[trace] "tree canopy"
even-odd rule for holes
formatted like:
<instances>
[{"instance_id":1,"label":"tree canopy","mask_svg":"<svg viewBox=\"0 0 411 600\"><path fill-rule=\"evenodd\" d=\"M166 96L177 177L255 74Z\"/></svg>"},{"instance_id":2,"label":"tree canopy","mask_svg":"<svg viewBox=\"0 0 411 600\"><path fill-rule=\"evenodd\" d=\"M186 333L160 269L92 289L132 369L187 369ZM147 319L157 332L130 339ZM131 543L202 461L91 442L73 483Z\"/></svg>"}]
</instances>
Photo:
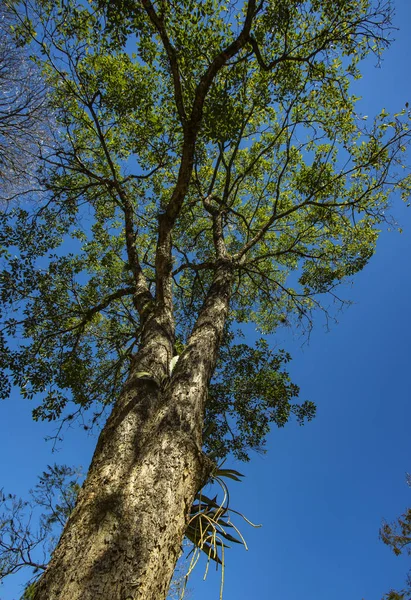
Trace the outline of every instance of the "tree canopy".
<instances>
[{"instance_id":1,"label":"tree canopy","mask_svg":"<svg viewBox=\"0 0 411 600\"><path fill-rule=\"evenodd\" d=\"M71 421L82 415L95 424L120 397L140 350L147 351L156 332L157 361L134 376L157 386L160 397L179 384L189 360L205 366L195 381L207 382L202 446L212 458L221 460L230 454L247 461L250 449L262 449L271 422L283 427L292 414L301 422L314 416L314 403L294 401L299 391L283 368L290 358L285 351L270 348L263 337L253 348L240 339L243 326L253 322L262 335L274 333L279 326L295 324L310 330L315 309L327 310L330 299L340 305L338 287L363 269L374 252L380 228L389 220L390 195L397 190L407 200L411 182L403 157L410 137L408 106L392 116L384 109L372 120L357 112L357 99L350 91L351 82L361 77L360 62L372 53L378 59L390 40L391 6L383 0L260 0L237 1L61 0L27 0L17 5L14 35L19 44L32 44L34 61L48 89L48 107L53 115L53 135L41 145L38 179L42 191L23 194L0 214L1 275L0 397L6 398L14 384L25 398L36 398L35 419ZM205 358L196 345L203 327L210 339L209 357Z\"/></svg>"},{"instance_id":2,"label":"tree canopy","mask_svg":"<svg viewBox=\"0 0 411 600\"><path fill-rule=\"evenodd\" d=\"M350 80L360 77L359 63L370 51L379 54L387 44L390 14L389 3L301 2L223 3L209 0L202 2L95 2L27 3L16 33L23 41L32 37L38 48L36 60L51 91L57 140L43 150L42 179L46 196L40 203L24 201L1 215L4 267L1 277L4 318L2 345L2 397L8 396L11 382L20 387L24 396L44 399L34 412L35 418L58 419L69 399L81 410L97 402L107 406L119 392L140 339L142 306L136 310L136 285L143 286L147 307L155 295L172 295L178 341L185 343L218 264L230 260L236 269L230 311L230 323L255 322L261 333L272 333L279 325L296 320L310 327L312 313L326 291L336 297L336 286L362 269L374 251L379 228L386 221L390 192L398 185L407 194L409 183L400 166L409 134L405 111L392 118L383 109L370 126L354 107L358 99L348 93ZM257 351L240 346L224 356L238 366L239 354L257 373L263 368ZM290 408L287 398L297 390L279 381L285 404L281 410L275 398L267 420L286 421ZM209 409L209 415L224 415L236 402L219 391ZM246 443L260 445L264 426L260 421ZM286 355L263 359L271 372L277 371ZM264 421L269 402L261 385L270 385L262 376L255 398L265 398ZM312 404L297 410L300 417L313 415ZM6 348L9 335L23 343ZM245 412L240 408L240 419L245 424Z\"/></svg>"}]
</instances>

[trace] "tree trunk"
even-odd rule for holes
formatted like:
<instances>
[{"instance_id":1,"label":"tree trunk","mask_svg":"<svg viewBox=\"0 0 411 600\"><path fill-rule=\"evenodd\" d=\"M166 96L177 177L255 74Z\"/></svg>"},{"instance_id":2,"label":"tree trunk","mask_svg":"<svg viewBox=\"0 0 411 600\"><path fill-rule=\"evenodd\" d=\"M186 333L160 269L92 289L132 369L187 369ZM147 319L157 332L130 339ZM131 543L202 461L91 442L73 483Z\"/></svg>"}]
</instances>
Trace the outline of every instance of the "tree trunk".
<instances>
[{"instance_id":1,"label":"tree trunk","mask_svg":"<svg viewBox=\"0 0 411 600\"><path fill-rule=\"evenodd\" d=\"M145 335L145 342L134 360L128 380L100 436L86 481L80 493L76 507L69 519L48 567L36 586L35 600L160 600L165 599L182 542L189 512L195 495L209 477L211 463L201 450L201 436L207 387L214 368L228 308L231 275L229 269L221 269L216 275L184 353L180 356L171 378L166 379L162 385L142 379L137 373L144 371L159 373L168 368L172 350L172 336L165 326L154 319Z\"/></svg>"}]
</instances>

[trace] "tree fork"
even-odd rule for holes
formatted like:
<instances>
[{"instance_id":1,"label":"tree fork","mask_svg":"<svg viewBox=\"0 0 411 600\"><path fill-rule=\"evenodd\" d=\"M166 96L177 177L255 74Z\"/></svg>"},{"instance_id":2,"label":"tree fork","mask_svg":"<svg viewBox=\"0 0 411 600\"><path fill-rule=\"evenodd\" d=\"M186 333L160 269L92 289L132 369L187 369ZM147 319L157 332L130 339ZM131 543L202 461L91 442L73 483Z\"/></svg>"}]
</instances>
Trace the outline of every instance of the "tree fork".
<instances>
[{"instance_id":1,"label":"tree fork","mask_svg":"<svg viewBox=\"0 0 411 600\"><path fill-rule=\"evenodd\" d=\"M201 450L201 436L207 387L214 368L227 314L232 278L231 269L225 265L218 269L186 349L177 364L173 378L160 385L153 380L143 380L139 374L150 362L160 364L164 361L165 336L148 336L149 344L137 354L128 380L100 436L87 478L80 493L76 507L68 521L60 541L44 574L36 585L34 600L99 600L165 600L180 549L194 496L209 478L212 463Z\"/></svg>"}]
</instances>

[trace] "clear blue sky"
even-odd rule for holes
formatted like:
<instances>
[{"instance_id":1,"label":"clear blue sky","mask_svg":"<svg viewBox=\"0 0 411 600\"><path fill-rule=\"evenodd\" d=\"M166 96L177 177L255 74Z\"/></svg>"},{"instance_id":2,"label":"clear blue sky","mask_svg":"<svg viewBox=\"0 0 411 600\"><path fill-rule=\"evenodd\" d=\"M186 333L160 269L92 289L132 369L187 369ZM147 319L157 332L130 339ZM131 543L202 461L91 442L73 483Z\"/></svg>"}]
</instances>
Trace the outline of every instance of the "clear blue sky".
<instances>
[{"instance_id":1,"label":"clear blue sky","mask_svg":"<svg viewBox=\"0 0 411 600\"><path fill-rule=\"evenodd\" d=\"M255 456L249 465L226 464L240 469L246 476L244 483L232 485L232 505L263 526L255 531L245 524L240 527L249 544L249 552L235 548L227 553L224 600L257 598L261 600L378 600L392 587L402 587L409 564L407 559L397 558L377 538L382 518L393 519L411 505L411 491L405 483L405 472L411 470L411 393L410 389L411 323L411 209L406 209L399 199L394 199L393 211L404 232L382 232L375 256L365 270L356 277L354 286L343 291L355 303L339 317L339 323L326 332L322 316L318 313L309 344L285 329L272 338L273 343L290 351L293 357L290 371L295 382L300 385L302 399L314 400L319 408L316 419L302 428L293 424L270 434L267 456ZM31 404L16 395L0 404L0 454L2 461L0 487L24 496L46 465L54 462L88 466L96 438L74 428L67 433L60 451L52 456L50 443L44 442L44 437L53 433L53 425L31 422ZM396 0L396 41L386 54L381 69L375 69L372 60L363 68L364 78L354 92L363 96L360 111L371 116L384 108L395 113L411 100L411 0ZM195 600L210 600L219 598L219 576L211 568L206 582L201 582L203 571L200 565L190 582ZM21 578L0 586L0 600L17 600L21 591Z\"/></svg>"}]
</instances>

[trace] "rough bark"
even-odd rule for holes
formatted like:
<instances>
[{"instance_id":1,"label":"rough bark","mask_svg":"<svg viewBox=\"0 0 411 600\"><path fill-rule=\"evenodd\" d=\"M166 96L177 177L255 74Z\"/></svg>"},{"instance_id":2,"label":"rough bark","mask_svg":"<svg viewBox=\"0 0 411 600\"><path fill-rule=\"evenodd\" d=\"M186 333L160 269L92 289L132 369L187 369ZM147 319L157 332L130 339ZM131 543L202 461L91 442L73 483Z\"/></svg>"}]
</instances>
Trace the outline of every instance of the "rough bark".
<instances>
[{"instance_id":1,"label":"rough bark","mask_svg":"<svg viewBox=\"0 0 411 600\"><path fill-rule=\"evenodd\" d=\"M207 387L214 368L228 307L232 273L226 264L216 271L215 278L186 349L178 361L172 377L161 386L137 376L140 371L156 371L157 376L168 368L172 347L172 336L158 319L148 320L142 348L136 356L127 382L100 436L87 479L79 496L77 505L67 524L49 565L36 587L35 600L161 600L165 598L180 549L187 521L187 516L195 495L208 477L211 463L201 451L201 435Z\"/></svg>"}]
</instances>

